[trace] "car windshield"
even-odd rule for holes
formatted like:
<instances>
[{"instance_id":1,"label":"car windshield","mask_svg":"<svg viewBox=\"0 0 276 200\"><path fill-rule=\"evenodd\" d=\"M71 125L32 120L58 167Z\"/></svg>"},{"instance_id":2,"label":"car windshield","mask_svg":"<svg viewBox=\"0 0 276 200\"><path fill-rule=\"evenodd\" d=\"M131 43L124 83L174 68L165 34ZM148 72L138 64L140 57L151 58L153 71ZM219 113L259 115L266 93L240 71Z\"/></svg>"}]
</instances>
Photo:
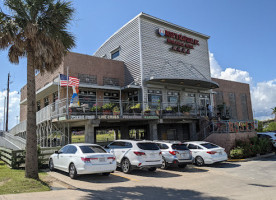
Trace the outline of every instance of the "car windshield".
<instances>
[{"instance_id":1,"label":"car windshield","mask_svg":"<svg viewBox=\"0 0 276 200\"><path fill-rule=\"evenodd\" d=\"M154 143L151 143L147 142L149 143L143 142L145 143L137 143L137 145L140 149L145 150L159 150L159 149L158 145Z\"/></svg>"},{"instance_id":2,"label":"car windshield","mask_svg":"<svg viewBox=\"0 0 276 200\"><path fill-rule=\"evenodd\" d=\"M172 149L179 150L188 150L188 149L185 144L173 144L172 147Z\"/></svg>"},{"instance_id":3,"label":"car windshield","mask_svg":"<svg viewBox=\"0 0 276 200\"><path fill-rule=\"evenodd\" d=\"M102 147L98 146L80 146L81 151L85 154L92 153L106 153L106 152Z\"/></svg>"},{"instance_id":4,"label":"car windshield","mask_svg":"<svg viewBox=\"0 0 276 200\"><path fill-rule=\"evenodd\" d=\"M202 143L204 144L199 144L202 146L208 149L219 148L219 146L209 143Z\"/></svg>"}]
</instances>

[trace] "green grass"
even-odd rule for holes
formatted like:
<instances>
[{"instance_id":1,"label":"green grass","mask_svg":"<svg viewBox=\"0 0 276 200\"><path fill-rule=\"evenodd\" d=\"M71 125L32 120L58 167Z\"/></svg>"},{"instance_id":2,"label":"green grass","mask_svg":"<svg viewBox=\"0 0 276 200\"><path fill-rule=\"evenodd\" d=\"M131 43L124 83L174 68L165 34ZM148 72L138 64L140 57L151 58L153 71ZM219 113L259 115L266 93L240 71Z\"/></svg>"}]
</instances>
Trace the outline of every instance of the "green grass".
<instances>
[{"instance_id":1,"label":"green grass","mask_svg":"<svg viewBox=\"0 0 276 200\"><path fill-rule=\"evenodd\" d=\"M112 133L106 133L104 134L97 134L96 137L96 141L99 142L113 141L114 139L114 134ZM85 135L72 135L72 143L81 143L85 142Z\"/></svg>"},{"instance_id":2,"label":"green grass","mask_svg":"<svg viewBox=\"0 0 276 200\"><path fill-rule=\"evenodd\" d=\"M85 141L85 135L72 135L72 143L84 143Z\"/></svg>"},{"instance_id":3,"label":"green grass","mask_svg":"<svg viewBox=\"0 0 276 200\"><path fill-rule=\"evenodd\" d=\"M0 161L0 195L7 194L26 193L31 192L35 192L48 191L50 190L49 186L45 183L41 181L32 179L25 178L25 172L24 170L20 170L10 169L4 162ZM47 174L45 173L39 173L39 177L41 178Z\"/></svg>"}]
</instances>

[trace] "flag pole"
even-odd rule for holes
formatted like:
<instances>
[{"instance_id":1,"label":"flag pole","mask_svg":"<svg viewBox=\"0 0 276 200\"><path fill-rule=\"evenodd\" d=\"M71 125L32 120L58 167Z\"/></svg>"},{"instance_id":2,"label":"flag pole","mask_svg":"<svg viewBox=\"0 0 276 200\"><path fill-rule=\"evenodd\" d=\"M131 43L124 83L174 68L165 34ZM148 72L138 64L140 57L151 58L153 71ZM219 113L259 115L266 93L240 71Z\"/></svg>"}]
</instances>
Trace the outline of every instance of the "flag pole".
<instances>
[{"instance_id":1,"label":"flag pole","mask_svg":"<svg viewBox=\"0 0 276 200\"><path fill-rule=\"evenodd\" d=\"M68 108L69 110L68 101L68 87L69 81L68 68L69 68L67 65L67 91L66 104L66 108L67 120L69 115L69 111Z\"/></svg>"},{"instance_id":2,"label":"flag pole","mask_svg":"<svg viewBox=\"0 0 276 200\"><path fill-rule=\"evenodd\" d=\"M58 84L58 100L60 100L60 75L59 73Z\"/></svg>"}]
</instances>

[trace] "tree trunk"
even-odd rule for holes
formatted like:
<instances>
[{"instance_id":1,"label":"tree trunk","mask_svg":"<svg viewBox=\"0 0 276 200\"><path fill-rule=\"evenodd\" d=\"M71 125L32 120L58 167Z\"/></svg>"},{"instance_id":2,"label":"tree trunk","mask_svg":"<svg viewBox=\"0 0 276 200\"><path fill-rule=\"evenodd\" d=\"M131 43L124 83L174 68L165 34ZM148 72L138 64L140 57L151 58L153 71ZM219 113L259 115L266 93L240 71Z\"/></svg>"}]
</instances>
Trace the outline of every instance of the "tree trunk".
<instances>
[{"instance_id":1,"label":"tree trunk","mask_svg":"<svg viewBox=\"0 0 276 200\"><path fill-rule=\"evenodd\" d=\"M27 132L26 149L25 170L25 177L28 178L38 179L38 168L37 147L36 122L36 101L35 80L34 58L33 52L28 52L27 59Z\"/></svg>"}]
</instances>

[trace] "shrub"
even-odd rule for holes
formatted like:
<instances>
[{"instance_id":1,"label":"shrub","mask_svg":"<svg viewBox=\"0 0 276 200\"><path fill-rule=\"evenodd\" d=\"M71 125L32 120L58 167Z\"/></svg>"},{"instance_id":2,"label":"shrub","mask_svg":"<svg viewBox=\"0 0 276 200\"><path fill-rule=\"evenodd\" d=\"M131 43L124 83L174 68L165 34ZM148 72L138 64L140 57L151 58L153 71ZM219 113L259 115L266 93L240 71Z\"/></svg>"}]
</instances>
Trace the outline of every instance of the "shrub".
<instances>
[{"instance_id":1,"label":"shrub","mask_svg":"<svg viewBox=\"0 0 276 200\"><path fill-rule=\"evenodd\" d=\"M240 147L239 147L232 149L230 152L230 157L233 158L239 159L244 157L244 149Z\"/></svg>"},{"instance_id":2,"label":"shrub","mask_svg":"<svg viewBox=\"0 0 276 200\"><path fill-rule=\"evenodd\" d=\"M266 138L258 138L257 136L249 139L249 141L240 140L236 140L236 143L235 148L230 151L230 156L233 158L246 158L250 157L255 156L258 154L264 154L268 153L272 151L272 145L270 140ZM240 155L242 152L242 156ZM232 151L232 155L231 153Z\"/></svg>"},{"instance_id":3,"label":"shrub","mask_svg":"<svg viewBox=\"0 0 276 200\"><path fill-rule=\"evenodd\" d=\"M101 106L97 106L95 103L91 109L92 112L96 112L97 110L97 112L101 111Z\"/></svg>"},{"instance_id":4,"label":"shrub","mask_svg":"<svg viewBox=\"0 0 276 200\"><path fill-rule=\"evenodd\" d=\"M114 104L110 103L106 103L108 104L104 104L102 107L102 110L110 110L111 112L112 108L113 110Z\"/></svg>"}]
</instances>

